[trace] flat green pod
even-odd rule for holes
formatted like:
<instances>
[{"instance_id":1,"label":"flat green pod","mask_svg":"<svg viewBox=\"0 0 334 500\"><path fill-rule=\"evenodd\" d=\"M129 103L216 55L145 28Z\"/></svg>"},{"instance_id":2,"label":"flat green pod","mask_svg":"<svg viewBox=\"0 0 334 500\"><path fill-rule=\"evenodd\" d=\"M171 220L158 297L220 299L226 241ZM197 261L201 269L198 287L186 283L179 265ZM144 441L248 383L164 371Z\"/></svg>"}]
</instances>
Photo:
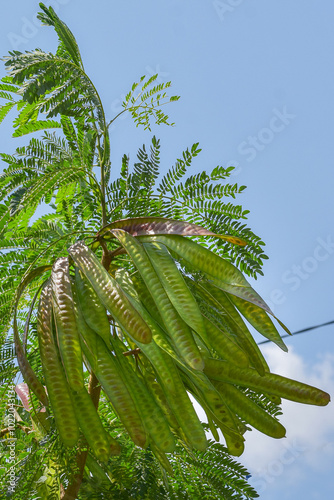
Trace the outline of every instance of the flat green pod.
<instances>
[{"instance_id":1,"label":"flat green pod","mask_svg":"<svg viewBox=\"0 0 334 500\"><path fill-rule=\"evenodd\" d=\"M110 342L110 325L105 308L101 302L92 285L77 266L75 269L75 279L78 298L78 302L85 320L88 325L104 340L108 346Z\"/></svg>"},{"instance_id":2,"label":"flat green pod","mask_svg":"<svg viewBox=\"0 0 334 500\"><path fill-rule=\"evenodd\" d=\"M126 270L120 270L115 273L115 278L119 283L127 294L130 301L135 308L136 308L150 328L154 339L148 344L143 344L137 341L136 344L150 361L152 365L155 369L159 377L163 382L167 390L175 394L177 393L177 388L174 383L174 376L176 369L175 365L171 357L162 349L156 344L155 339L159 338L164 335L161 329L148 312L140 301L129 274Z\"/></svg>"},{"instance_id":3,"label":"flat green pod","mask_svg":"<svg viewBox=\"0 0 334 500\"><path fill-rule=\"evenodd\" d=\"M247 353L250 362L260 375L264 375L264 373L270 371L269 367L261 351L240 315L238 311L232 302L230 296L224 291L210 283L203 280L197 286L200 295L204 297L208 304L211 304L218 314L223 326L225 332L229 332L233 333L235 338L243 350Z\"/></svg>"},{"instance_id":4,"label":"flat green pod","mask_svg":"<svg viewBox=\"0 0 334 500\"><path fill-rule=\"evenodd\" d=\"M201 355L189 327L181 318L170 301L145 250L139 241L128 233L121 230L113 230L113 234L116 236L131 258L145 283L158 309L167 332L172 338L180 354L187 363L195 369L202 370L204 365Z\"/></svg>"},{"instance_id":5,"label":"flat green pod","mask_svg":"<svg viewBox=\"0 0 334 500\"><path fill-rule=\"evenodd\" d=\"M115 411L134 443L142 448L147 447L147 434L145 430L140 416L136 408L133 400L127 388L127 385L120 371L114 355L110 351L102 339L87 324L84 319L81 311L76 302L76 293L74 287L74 305L84 354Z\"/></svg>"},{"instance_id":6,"label":"flat green pod","mask_svg":"<svg viewBox=\"0 0 334 500\"><path fill-rule=\"evenodd\" d=\"M79 335L73 308L73 301L69 268L68 258L63 257L56 260L52 268L51 281L52 285L53 305L58 344L67 379L72 390L79 390L84 387L83 366Z\"/></svg>"},{"instance_id":7,"label":"flat green pod","mask_svg":"<svg viewBox=\"0 0 334 500\"><path fill-rule=\"evenodd\" d=\"M245 367L249 366L249 360L247 355L236 342L235 342L204 315L203 316L204 320L206 329L206 341L216 352L220 356L224 359L238 366Z\"/></svg>"},{"instance_id":8,"label":"flat green pod","mask_svg":"<svg viewBox=\"0 0 334 500\"><path fill-rule=\"evenodd\" d=\"M263 376L259 375L256 370L251 368L243 369L234 366L224 361L211 358L206 358L204 371L209 378L215 380L220 380L252 389L261 392L275 395L282 398L301 403L322 406L326 406L330 400L329 394L315 387L272 373L267 373Z\"/></svg>"},{"instance_id":9,"label":"flat green pod","mask_svg":"<svg viewBox=\"0 0 334 500\"><path fill-rule=\"evenodd\" d=\"M111 454L112 455L119 455L121 451L119 443L108 434L103 426L96 409L85 387L81 390L76 392L72 391L72 397L76 416L80 427L87 441L90 448L96 457L103 462L107 462Z\"/></svg>"},{"instance_id":10,"label":"flat green pod","mask_svg":"<svg viewBox=\"0 0 334 500\"><path fill-rule=\"evenodd\" d=\"M235 296L231 295L230 298L233 303L238 309L239 311L252 326L260 333L266 338L270 340L280 347L280 348L287 353L288 349L281 337L269 315L263 309L252 303L246 301Z\"/></svg>"},{"instance_id":11,"label":"flat green pod","mask_svg":"<svg viewBox=\"0 0 334 500\"><path fill-rule=\"evenodd\" d=\"M167 421L160 407L145 384L143 379L135 372L127 359L125 358L118 342L114 339L114 346L120 371L125 380L127 380L127 386L136 406L138 411L141 416L145 429L158 448L163 452L173 452L175 449L175 440Z\"/></svg>"},{"instance_id":12,"label":"flat green pod","mask_svg":"<svg viewBox=\"0 0 334 500\"><path fill-rule=\"evenodd\" d=\"M203 451L207 448L207 442L203 428L191 402L180 376L180 373L175 364L178 358L173 351L166 338L166 334L162 330L158 323L151 317L147 320L152 330L153 338L160 349L164 351L170 360L168 363L168 368L169 372L167 376L160 376L159 380L160 384L160 389L158 398L162 396L167 401L168 407L167 414L171 409L172 415L166 417L169 421L172 420L172 427L177 430L177 434L186 441L189 447ZM135 285L135 288L139 293L138 299L145 300L145 305L149 308L150 313L155 309L155 305L143 281L133 274L130 283ZM125 276L130 279L126 272L121 271L117 274L125 280ZM144 353L147 354L147 348L150 348L150 344L142 347ZM123 281L124 290L128 290L127 289ZM137 295L132 292L134 298ZM175 426L175 419L178 426Z\"/></svg>"},{"instance_id":13,"label":"flat green pod","mask_svg":"<svg viewBox=\"0 0 334 500\"><path fill-rule=\"evenodd\" d=\"M159 235L155 236L140 236L139 239L143 242L159 242L165 245L196 269L202 272L209 279L226 291L246 300L252 302L270 313L270 309L264 301L250 285L241 272L233 264L194 241L179 235Z\"/></svg>"},{"instance_id":14,"label":"flat green pod","mask_svg":"<svg viewBox=\"0 0 334 500\"><path fill-rule=\"evenodd\" d=\"M227 383L219 381L213 381L213 384L221 394L226 403L231 409L234 412L246 422L261 432L271 437L278 439L285 437L286 431L282 424L260 407L253 401L244 394L236 387Z\"/></svg>"},{"instance_id":15,"label":"flat green pod","mask_svg":"<svg viewBox=\"0 0 334 500\"><path fill-rule=\"evenodd\" d=\"M244 441L244 439L240 433L238 420L223 400L219 392L204 373L198 374L193 374L189 371L184 374L186 382L192 389L195 397L199 396L198 402L202 405L203 401L210 411L216 422L219 422L220 428L228 433L236 441Z\"/></svg>"},{"instance_id":16,"label":"flat green pod","mask_svg":"<svg viewBox=\"0 0 334 500\"><path fill-rule=\"evenodd\" d=\"M99 298L104 306L111 314L119 325L132 336L142 343L146 343L150 342L152 337L151 332L147 325L139 314L133 307L121 288L117 283L109 274L99 261L93 252L81 241L79 241L70 247L68 251L76 264L92 285Z\"/></svg>"},{"instance_id":17,"label":"flat green pod","mask_svg":"<svg viewBox=\"0 0 334 500\"><path fill-rule=\"evenodd\" d=\"M183 320L201 337L205 336L205 326L199 309L197 303L175 263L166 246L157 242L144 242L143 245L158 276L171 302Z\"/></svg>"},{"instance_id":18,"label":"flat green pod","mask_svg":"<svg viewBox=\"0 0 334 500\"><path fill-rule=\"evenodd\" d=\"M70 394L69 388L62 365L57 347L54 340L53 327L52 325L53 319L52 298L51 287L48 283L42 290L39 303L37 319L37 329L41 359L48 395L53 412L57 429L61 440L65 446L72 447L76 445L79 437L79 428Z\"/></svg>"},{"instance_id":19,"label":"flat green pod","mask_svg":"<svg viewBox=\"0 0 334 500\"><path fill-rule=\"evenodd\" d=\"M174 472L171 464L168 459L165 452L161 451L153 442L150 446L152 450L153 453L159 462L160 464L170 476L174 476Z\"/></svg>"}]
</instances>

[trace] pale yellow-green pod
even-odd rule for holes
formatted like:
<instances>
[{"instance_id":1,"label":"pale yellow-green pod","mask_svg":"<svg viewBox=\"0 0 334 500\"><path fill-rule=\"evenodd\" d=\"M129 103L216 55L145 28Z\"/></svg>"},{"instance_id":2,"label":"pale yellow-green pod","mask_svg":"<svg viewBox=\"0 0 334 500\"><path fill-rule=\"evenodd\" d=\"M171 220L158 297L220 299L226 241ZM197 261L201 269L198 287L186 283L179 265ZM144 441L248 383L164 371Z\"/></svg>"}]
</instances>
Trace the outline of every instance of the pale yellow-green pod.
<instances>
[{"instance_id":1,"label":"pale yellow-green pod","mask_svg":"<svg viewBox=\"0 0 334 500\"><path fill-rule=\"evenodd\" d=\"M186 283L182 275L165 245L158 242L144 242L143 245L165 290L171 302L183 320L201 337L205 336L205 325L200 311L196 301Z\"/></svg>"},{"instance_id":2,"label":"pale yellow-green pod","mask_svg":"<svg viewBox=\"0 0 334 500\"><path fill-rule=\"evenodd\" d=\"M52 408L56 424L61 440L65 446L72 447L76 445L79 437L79 426L76 418L68 384L65 375L57 347L55 343L53 331L53 322L52 299L51 287L48 283L42 290L39 305L37 319L37 328L41 360L50 403Z\"/></svg>"},{"instance_id":3,"label":"pale yellow-green pod","mask_svg":"<svg viewBox=\"0 0 334 500\"><path fill-rule=\"evenodd\" d=\"M145 250L138 240L131 235L121 230L112 230L113 234L116 236L131 258L142 277L159 311L166 330L171 337L180 354L189 365L195 369L199 370L203 370L204 364L199 350L194 339L190 329L177 312L169 299L167 294L154 269Z\"/></svg>"},{"instance_id":4,"label":"pale yellow-green pod","mask_svg":"<svg viewBox=\"0 0 334 500\"><path fill-rule=\"evenodd\" d=\"M235 442L239 441L243 443L244 439L240 433L238 423L239 423L235 416L228 407L221 396L218 391L204 373L196 374L198 373L192 373L189 369L183 376L198 401L202 405L204 403L210 411L215 420L219 425L221 429L227 432L230 436L234 438Z\"/></svg>"},{"instance_id":5,"label":"pale yellow-green pod","mask_svg":"<svg viewBox=\"0 0 334 500\"><path fill-rule=\"evenodd\" d=\"M139 373L134 371L128 359L124 358L122 344L115 339L113 342L122 377L127 381L127 386L133 399L144 424L146 430L157 447L164 452L173 452L175 448L175 440L167 421L160 407L145 384L144 380Z\"/></svg>"},{"instance_id":6,"label":"pale yellow-green pod","mask_svg":"<svg viewBox=\"0 0 334 500\"><path fill-rule=\"evenodd\" d=\"M143 344L137 341L136 344L147 357L150 361L155 369L159 377L170 392L175 394L177 393L177 389L174 383L174 374L176 367L171 357L162 349L161 349L154 340L165 334L150 315L141 302L136 291L133 283L128 272L125 269L115 272L115 278L127 295L132 304L141 315L149 327L152 332L153 338L149 344Z\"/></svg>"},{"instance_id":7,"label":"pale yellow-green pod","mask_svg":"<svg viewBox=\"0 0 334 500\"><path fill-rule=\"evenodd\" d=\"M236 387L234 385L218 381L213 381L213 383L230 409L242 418L246 422L261 432L269 436L277 439L285 437L286 430L279 422L244 394Z\"/></svg>"},{"instance_id":8,"label":"pale yellow-green pod","mask_svg":"<svg viewBox=\"0 0 334 500\"><path fill-rule=\"evenodd\" d=\"M92 252L81 240L70 247L68 250L75 263L90 282L102 303L111 314L117 323L132 336L142 343L146 343L150 342L152 337L151 332L143 319L133 307L120 287L114 279L109 274L99 261L93 252Z\"/></svg>"},{"instance_id":9,"label":"pale yellow-green pod","mask_svg":"<svg viewBox=\"0 0 334 500\"><path fill-rule=\"evenodd\" d=\"M68 258L63 257L56 260L53 266L51 276L53 299L53 305L58 344L67 379L72 390L79 390L84 387L83 368L83 363L79 336L73 306L73 301L69 268Z\"/></svg>"},{"instance_id":10,"label":"pale yellow-green pod","mask_svg":"<svg viewBox=\"0 0 334 500\"><path fill-rule=\"evenodd\" d=\"M110 332L110 324L108 319L106 310L88 279L85 276L77 266L75 269L75 280L78 297L78 303L86 322L105 342L107 346L109 346L111 333Z\"/></svg>"},{"instance_id":11,"label":"pale yellow-green pod","mask_svg":"<svg viewBox=\"0 0 334 500\"><path fill-rule=\"evenodd\" d=\"M231 263L203 246L198 244L194 241L179 235L158 235L150 236L140 236L139 239L144 242L148 241L153 242L157 241L167 246L173 252L186 261L196 270L200 271L210 280L211 280L224 290L257 305L271 314L270 308L250 285L241 272Z\"/></svg>"},{"instance_id":12,"label":"pale yellow-green pod","mask_svg":"<svg viewBox=\"0 0 334 500\"><path fill-rule=\"evenodd\" d=\"M247 353L250 362L261 376L266 372L270 372L269 367L262 353L241 317L239 313L227 294L222 290L208 282L202 280L196 287L200 296L204 298L209 307L213 308L215 315L218 319L217 325L224 330L225 334L232 335L234 340L238 343L244 352Z\"/></svg>"},{"instance_id":13,"label":"pale yellow-green pod","mask_svg":"<svg viewBox=\"0 0 334 500\"><path fill-rule=\"evenodd\" d=\"M139 297L136 292L136 289L141 291L141 297L148 294L148 290L140 286L140 281L135 280L135 288L133 281L126 271L117 271L115 275L124 290L128 292L135 307L137 307L152 331L153 341L147 345L142 345L138 344L143 352L151 362L156 371L160 385L158 384L160 388L158 398L161 398L161 392L168 405L167 414L171 409L172 415L168 414L167 419L172 422L172 426L183 440L185 439L189 447L203 451L207 448L207 442L204 431L184 386L174 360L177 356L173 359L169 354L171 350L165 335L158 323L152 318L140 301ZM177 424L175 427L175 419Z\"/></svg>"},{"instance_id":14,"label":"pale yellow-green pod","mask_svg":"<svg viewBox=\"0 0 334 500\"><path fill-rule=\"evenodd\" d=\"M74 308L80 333L83 351L103 390L108 397L116 413L135 444L143 448L147 446L148 437L141 419L136 407L127 387L127 382L122 376L114 355L110 351L104 342L87 324L84 319L81 311L77 304L77 295L75 286L73 286Z\"/></svg>"},{"instance_id":15,"label":"pale yellow-green pod","mask_svg":"<svg viewBox=\"0 0 334 500\"><path fill-rule=\"evenodd\" d=\"M249 388L259 392L268 393L293 401L311 405L326 406L330 400L329 394L317 388L276 374L270 373L260 376L255 369L249 368L242 369L224 361L210 358L206 358L205 373L210 379L223 381Z\"/></svg>"},{"instance_id":16,"label":"pale yellow-green pod","mask_svg":"<svg viewBox=\"0 0 334 500\"><path fill-rule=\"evenodd\" d=\"M83 389L77 392L72 391L72 397L77 418L81 429L92 451L97 458L106 463L111 455L119 455L121 451L120 444L108 434L103 426L96 409L85 387Z\"/></svg>"}]
</instances>

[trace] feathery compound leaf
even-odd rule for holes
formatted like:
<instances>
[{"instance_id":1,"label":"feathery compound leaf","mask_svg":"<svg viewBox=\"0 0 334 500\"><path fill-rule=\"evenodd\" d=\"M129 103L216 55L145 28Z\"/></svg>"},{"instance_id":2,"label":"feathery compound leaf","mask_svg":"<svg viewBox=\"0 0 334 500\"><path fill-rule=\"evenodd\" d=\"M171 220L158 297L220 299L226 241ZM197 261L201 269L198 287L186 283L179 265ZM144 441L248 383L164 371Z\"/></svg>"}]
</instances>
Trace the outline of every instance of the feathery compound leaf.
<instances>
[{"instance_id":1,"label":"feathery compound leaf","mask_svg":"<svg viewBox=\"0 0 334 500\"><path fill-rule=\"evenodd\" d=\"M7 115L11 110L14 107L15 103L13 102L9 102L4 105L0 106L0 123L4 120Z\"/></svg>"},{"instance_id":2,"label":"feathery compound leaf","mask_svg":"<svg viewBox=\"0 0 334 500\"><path fill-rule=\"evenodd\" d=\"M75 64L82 67L82 62L80 52L76 41L74 36L65 23L59 19L59 18L52 7L47 8L43 3L38 4L44 13L39 13L37 17L41 20L44 25L53 26L55 29L58 35L62 49L65 49L67 53Z\"/></svg>"},{"instance_id":3,"label":"feathery compound leaf","mask_svg":"<svg viewBox=\"0 0 334 500\"><path fill-rule=\"evenodd\" d=\"M13 137L19 137L24 135L30 133L50 128L61 128L61 126L59 122L52 120L40 120L42 121L38 121L30 122L24 125L18 127L13 134Z\"/></svg>"}]
</instances>

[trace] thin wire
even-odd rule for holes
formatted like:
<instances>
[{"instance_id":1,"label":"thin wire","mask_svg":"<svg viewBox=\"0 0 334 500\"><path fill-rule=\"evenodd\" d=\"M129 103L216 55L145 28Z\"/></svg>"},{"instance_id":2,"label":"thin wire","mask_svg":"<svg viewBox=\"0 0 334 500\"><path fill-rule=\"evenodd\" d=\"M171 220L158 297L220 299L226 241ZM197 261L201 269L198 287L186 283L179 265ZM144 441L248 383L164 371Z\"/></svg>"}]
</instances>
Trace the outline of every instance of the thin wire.
<instances>
[{"instance_id":1,"label":"thin wire","mask_svg":"<svg viewBox=\"0 0 334 500\"><path fill-rule=\"evenodd\" d=\"M306 332L312 330L316 329L332 324L334 324L334 320L327 322L322 324L309 327L302 329L292 333L291 335L287 334L286 335L282 335L281 338L284 338L294 336L298 334ZM270 340L266 340L259 342L258 345L266 343L271 342Z\"/></svg>"}]
</instances>

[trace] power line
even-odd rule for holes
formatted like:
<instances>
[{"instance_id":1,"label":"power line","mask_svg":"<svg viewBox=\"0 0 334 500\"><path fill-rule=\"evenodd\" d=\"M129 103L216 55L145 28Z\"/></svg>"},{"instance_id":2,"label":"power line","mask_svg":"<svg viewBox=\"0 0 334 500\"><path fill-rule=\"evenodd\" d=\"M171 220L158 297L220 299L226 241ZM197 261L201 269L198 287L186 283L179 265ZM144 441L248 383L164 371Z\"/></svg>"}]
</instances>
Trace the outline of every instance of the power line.
<instances>
[{"instance_id":1,"label":"power line","mask_svg":"<svg viewBox=\"0 0 334 500\"><path fill-rule=\"evenodd\" d=\"M292 333L291 335L287 334L281 336L281 338L284 338L294 336L298 334L306 332L312 330L316 329L332 324L334 324L334 320L331 320L331 321L321 324L305 328ZM259 341L258 345L271 342L270 340L265 340L260 342Z\"/></svg>"}]
</instances>

